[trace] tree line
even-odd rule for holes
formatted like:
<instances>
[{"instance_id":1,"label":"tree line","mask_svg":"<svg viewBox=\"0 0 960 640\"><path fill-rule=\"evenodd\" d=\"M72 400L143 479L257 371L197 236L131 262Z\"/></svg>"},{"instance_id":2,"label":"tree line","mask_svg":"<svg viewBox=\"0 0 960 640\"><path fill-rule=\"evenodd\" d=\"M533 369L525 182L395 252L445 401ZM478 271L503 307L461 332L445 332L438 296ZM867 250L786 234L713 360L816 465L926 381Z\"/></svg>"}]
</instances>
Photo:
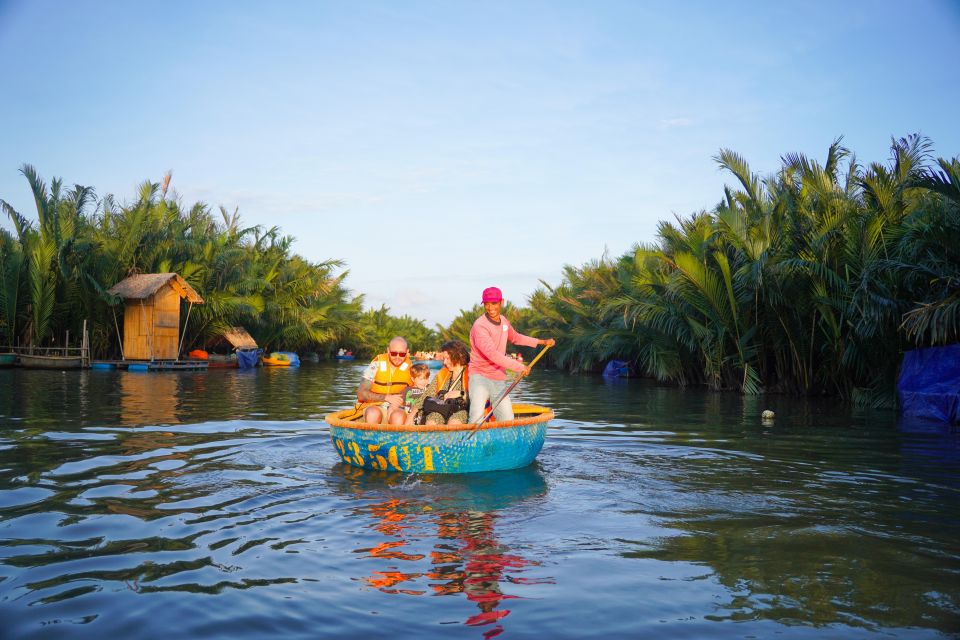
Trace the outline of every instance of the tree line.
<instances>
[{"instance_id":1,"label":"tree line","mask_svg":"<svg viewBox=\"0 0 960 640\"><path fill-rule=\"evenodd\" d=\"M291 252L293 238L281 234L277 227L243 226L237 211L213 210L203 202L186 208L170 189L171 175L167 174L161 182L143 182L131 203L119 204L111 194L99 199L92 188L79 185L65 186L59 178L47 184L30 164L20 168L34 196L36 219L32 221L1 199L0 205L13 224L15 234L0 228L0 344L7 346L58 345L65 335L79 336L84 319L89 320L91 353L100 358L120 356L116 328L122 320L122 301L106 291L113 285L132 274L178 272L204 299L205 304L195 307L185 328L184 350L215 343L229 326L244 326L264 350L314 351L328 353L341 346L359 353L373 353L398 332L426 345L436 342L436 333L414 318L392 316L387 309L363 310L363 295L352 295L343 283L347 273L338 259L313 263Z\"/></svg>"},{"instance_id":2,"label":"tree line","mask_svg":"<svg viewBox=\"0 0 960 640\"><path fill-rule=\"evenodd\" d=\"M874 405L890 404L899 361L903 351L960 340L960 160L934 159L931 140L913 135L891 141L889 160L863 165L839 138L830 145L822 163L801 154L783 155L780 168L768 177L753 173L744 157L724 148L714 159L733 180L715 207L659 224L655 239L614 258L606 255L579 266L566 265L558 285L542 282L524 306L505 305L504 313L523 333L559 339L547 360L568 371L596 370L613 358L628 361L637 374L681 385L698 385L750 394L766 392L838 395ZM170 175L159 183L144 182L132 204L118 205L110 195L99 200L92 189L53 180L48 188L29 164L21 169L35 195L37 220L33 223L0 199L17 235L0 230L0 333L7 343L44 343L69 330L76 336L83 318L92 319L92 347L102 353L113 351L117 303L105 290L128 274L176 271L206 299L186 328L188 346L204 346L229 326L243 325L264 348L328 352L342 345L361 355L379 352L393 335L406 335L413 349L434 350L444 338L468 341L471 322L483 312L480 305L461 312L448 326L429 329L418 318L392 316L388 308L363 309L363 295L352 295L343 283L347 274L339 260L312 263L289 251L292 239L275 228L243 227L237 213L199 203L187 208L168 194Z\"/></svg>"},{"instance_id":3,"label":"tree line","mask_svg":"<svg viewBox=\"0 0 960 640\"><path fill-rule=\"evenodd\" d=\"M896 373L904 351L960 340L960 160L933 159L931 140L919 135L892 140L888 162L861 165L840 138L830 145L822 163L800 154L785 155L777 172L762 178L735 152L723 149L714 159L734 180L714 209L660 223L654 242L639 244L617 259L605 256L581 266L566 266L559 285L544 284L529 299L529 310L520 315L526 332L562 338L550 354L556 364L571 371L597 368L610 358L629 361L639 374L682 385L698 385L750 394L766 392L836 395L880 407L893 402Z\"/></svg>"}]
</instances>

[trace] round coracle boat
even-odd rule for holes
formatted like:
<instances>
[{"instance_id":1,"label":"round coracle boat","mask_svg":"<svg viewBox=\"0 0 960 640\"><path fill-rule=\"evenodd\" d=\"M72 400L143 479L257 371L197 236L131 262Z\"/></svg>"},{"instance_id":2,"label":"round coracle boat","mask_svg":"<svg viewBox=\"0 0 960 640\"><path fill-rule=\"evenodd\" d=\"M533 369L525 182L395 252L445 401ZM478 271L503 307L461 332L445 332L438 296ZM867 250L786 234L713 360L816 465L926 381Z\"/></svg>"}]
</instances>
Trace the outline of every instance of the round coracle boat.
<instances>
[{"instance_id":1,"label":"round coracle boat","mask_svg":"<svg viewBox=\"0 0 960 640\"><path fill-rule=\"evenodd\" d=\"M514 404L515 420L499 422L488 422L481 425L441 425L399 426L363 423L361 411L353 408L332 413L324 418L330 426L332 442L342 460L351 465L368 469L412 473L465 473L515 469L529 465L542 448L548 423L555 415L550 408L527 404Z\"/></svg>"}]
</instances>

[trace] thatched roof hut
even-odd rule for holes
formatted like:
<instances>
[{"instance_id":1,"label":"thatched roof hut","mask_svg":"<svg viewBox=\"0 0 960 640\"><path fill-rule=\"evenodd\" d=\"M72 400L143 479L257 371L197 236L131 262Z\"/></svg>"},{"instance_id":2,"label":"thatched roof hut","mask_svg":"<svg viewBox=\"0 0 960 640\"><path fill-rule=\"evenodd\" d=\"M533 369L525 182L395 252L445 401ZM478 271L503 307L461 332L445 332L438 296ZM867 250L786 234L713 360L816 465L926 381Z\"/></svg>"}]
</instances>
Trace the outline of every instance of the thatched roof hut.
<instances>
[{"instance_id":1,"label":"thatched roof hut","mask_svg":"<svg viewBox=\"0 0 960 640\"><path fill-rule=\"evenodd\" d=\"M155 274L140 274L128 277L109 289L108 293L119 296L125 300L122 349L124 359L147 360L179 360L180 342L180 302L185 298L191 305L203 303L203 298L177 273L159 273Z\"/></svg>"},{"instance_id":2,"label":"thatched roof hut","mask_svg":"<svg viewBox=\"0 0 960 640\"><path fill-rule=\"evenodd\" d=\"M222 336L234 349L256 349L258 346L254 339L253 339L244 327L232 327L223 333Z\"/></svg>"},{"instance_id":3,"label":"thatched roof hut","mask_svg":"<svg viewBox=\"0 0 960 640\"><path fill-rule=\"evenodd\" d=\"M126 300L134 299L139 300L148 298L152 296L165 285L169 285L182 298L196 304L203 304L203 299L183 278L176 273L157 273L155 274L139 274L130 276L108 289L108 293L118 296Z\"/></svg>"}]
</instances>

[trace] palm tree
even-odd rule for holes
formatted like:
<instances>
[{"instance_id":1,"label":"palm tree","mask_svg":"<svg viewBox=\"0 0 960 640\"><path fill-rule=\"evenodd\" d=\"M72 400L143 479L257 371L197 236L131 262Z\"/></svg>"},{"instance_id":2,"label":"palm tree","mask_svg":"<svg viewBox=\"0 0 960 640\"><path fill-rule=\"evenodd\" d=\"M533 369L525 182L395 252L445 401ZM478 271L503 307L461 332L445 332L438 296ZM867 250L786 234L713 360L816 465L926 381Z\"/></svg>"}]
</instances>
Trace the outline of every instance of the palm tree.
<instances>
[{"instance_id":1,"label":"palm tree","mask_svg":"<svg viewBox=\"0 0 960 640\"><path fill-rule=\"evenodd\" d=\"M89 275L83 271L84 255L88 249L82 235L86 209L95 201L95 195L91 188L78 185L65 192L59 178L52 179L50 190L31 165L25 163L20 170L28 182L33 193L37 214L36 228L4 201L3 208L14 223L27 265L29 312L29 338L31 344L41 345L51 332L55 312L59 302L59 325L71 326L71 320L83 316L78 302L83 298L82 290L89 285Z\"/></svg>"},{"instance_id":2,"label":"palm tree","mask_svg":"<svg viewBox=\"0 0 960 640\"><path fill-rule=\"evenodd\" d=\"M17 339L17 328L20 316L22 312L20 291L21 287L21 277L24 261L24 256L21 246L6 230L0 229L0 323L4 340L8 346L14 345Z\"/></svg>"},{"instance_id":3,"label":"palm tree","mask_svg":"<svg viewBox=\"0 0 960 640\"><path fill-rule=\"evenodd\" d=\"M899 254L900 260L891 267L904 270L909 289L919 304L904 314L901 327L909 339L919 344L941 345L960 340L960 160L954 158L950 160L938 159L940 171L930 169L920 172L913 181L914 185L931 193L917 209L925 214L911 217L907 230L901 238Z\"/></svg>"}]
</instances>

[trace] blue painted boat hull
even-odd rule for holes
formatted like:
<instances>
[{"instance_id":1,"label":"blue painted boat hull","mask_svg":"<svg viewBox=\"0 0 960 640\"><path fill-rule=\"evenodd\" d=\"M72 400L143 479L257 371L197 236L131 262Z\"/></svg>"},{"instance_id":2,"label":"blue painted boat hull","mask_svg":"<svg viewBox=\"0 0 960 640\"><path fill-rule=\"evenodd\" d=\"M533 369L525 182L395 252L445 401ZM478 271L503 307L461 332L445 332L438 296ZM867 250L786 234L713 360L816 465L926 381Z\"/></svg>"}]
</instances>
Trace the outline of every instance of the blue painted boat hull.
<instances>
[{"instance_id":1,"label":"blue painted boat hull","mask_svg":"<svg viewBox=\"0 0 960 640\"><path fill-rule=\"evenodd\" d=\"M330 414L327 418L334 447L342 460L347 464L368 469L409 473L434 473L438 474L467 473L515 469L527 466L533 462L543 445L549 420L554 416L551 410L531 405L515 405L519 419L502 423L491 422L476 430L470 425L427 427L394 427L353 422L344 418L356 413L353 409ZM535 411L524 418L521 413L524 409Z\"/></svg>"}]
</instances>

